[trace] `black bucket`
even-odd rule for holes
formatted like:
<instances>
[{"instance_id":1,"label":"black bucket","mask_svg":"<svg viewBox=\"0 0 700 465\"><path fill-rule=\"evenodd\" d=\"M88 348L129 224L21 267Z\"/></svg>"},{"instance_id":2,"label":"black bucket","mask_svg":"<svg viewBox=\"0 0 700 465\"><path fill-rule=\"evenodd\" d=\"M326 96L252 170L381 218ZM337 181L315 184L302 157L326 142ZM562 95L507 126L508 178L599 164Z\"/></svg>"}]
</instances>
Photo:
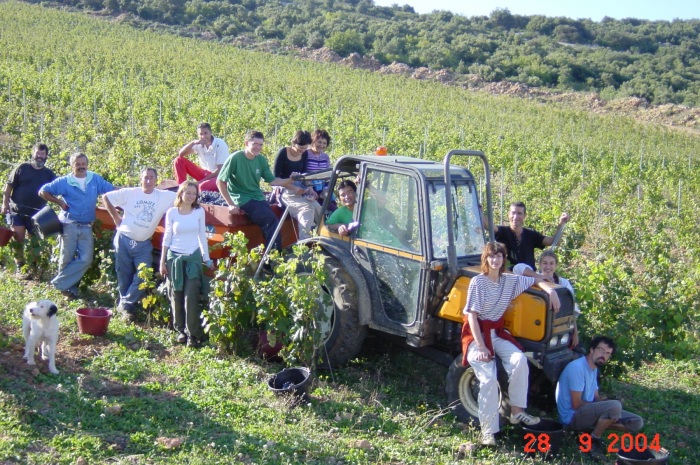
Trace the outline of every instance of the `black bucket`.
<instances>
[{"instance_id":1,"label":"black bucket","mask_svg":"<svg viewBox=\"0 0 700 465\"><path fill-rule=\"evenodd\" d=\"M297 367L295 368L287 368L273 376L268 381L268 386L275 394L280 395L292 394L298 400L308 400L308 390L311 384L312 377L309 368Z\"/></svg>"},{"instance_id":2,"label":"black bucket","mask_svg":"<svg viewBox=\"0 0 700 465\"><path fill-rule=\"evenodd\" d=\"M38 236L42 239L45 239L53 235L62 234L62 224L57 215L51 207L47 205L37 212L32 218L32 222L36 231Z\"/></svg>"},{"instance_id":3,"label":"black bucket","mask_svg":"<svg viewBox=\"0 0 700 465\"><path fill-rule=\"evenodd\" d=\"M657 451L648 449L642 451L632 450L628 452L622 451L622 450L617 453L617 465L663 465L667 463L669 455L668 451L662 448Z\"/></svg>"},{"instance_id":4,"label":"black bucket","mask_svg":"<svg viewBox=\"0 0 700 465\"><path fill-rule=\"evenodd\" d=\"M560 450L564 435L564 425L560 422L545 418L541 418L538 424L527 426L523 424L524 436L524 451L533 456L541 456L550 457L557 454Z\"/></svg>"}]
</instances>

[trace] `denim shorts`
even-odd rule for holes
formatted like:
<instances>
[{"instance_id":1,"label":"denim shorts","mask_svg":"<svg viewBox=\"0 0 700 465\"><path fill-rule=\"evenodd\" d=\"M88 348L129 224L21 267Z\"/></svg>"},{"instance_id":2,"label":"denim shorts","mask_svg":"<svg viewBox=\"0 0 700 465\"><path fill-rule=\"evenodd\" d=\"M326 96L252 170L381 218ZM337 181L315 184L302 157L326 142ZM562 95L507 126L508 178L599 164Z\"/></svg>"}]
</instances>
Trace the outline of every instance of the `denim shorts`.
<instances>
[{"instance_id":1,"label":"denim shorts","mask_svg":"<svg viewBox=\"0 0 700 465\"><path fill-rule=\"evenodd\" d=\"M34 226L31 217L26 215L20 214L12 213L10 214L11 226L22 226L26 228L27 233L34 236Z\"/></svg>"}]
</instances>

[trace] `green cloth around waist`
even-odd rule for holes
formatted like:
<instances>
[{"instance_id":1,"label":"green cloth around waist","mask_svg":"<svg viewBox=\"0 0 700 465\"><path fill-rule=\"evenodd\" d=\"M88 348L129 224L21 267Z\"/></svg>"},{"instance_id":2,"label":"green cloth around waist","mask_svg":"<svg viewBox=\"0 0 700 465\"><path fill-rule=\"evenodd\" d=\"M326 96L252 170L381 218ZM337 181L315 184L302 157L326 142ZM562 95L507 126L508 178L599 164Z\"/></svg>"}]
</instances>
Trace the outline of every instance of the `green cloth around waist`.
<instances>
[{"instance_id":1,"label":"green cloth around waist","mask_svg":"<svg viewBox=\"0 0 700 465\"><path fill-rule=\"evenodd\" d=\"M168 249L167 258L168 271L173 288L176 292L183 290L185 274L190 279L201 279L203 274L202 265L202 257L200 249L196 249L193 253L188 255L184 254L179 254Z\"/></svg>"}]
</instances>

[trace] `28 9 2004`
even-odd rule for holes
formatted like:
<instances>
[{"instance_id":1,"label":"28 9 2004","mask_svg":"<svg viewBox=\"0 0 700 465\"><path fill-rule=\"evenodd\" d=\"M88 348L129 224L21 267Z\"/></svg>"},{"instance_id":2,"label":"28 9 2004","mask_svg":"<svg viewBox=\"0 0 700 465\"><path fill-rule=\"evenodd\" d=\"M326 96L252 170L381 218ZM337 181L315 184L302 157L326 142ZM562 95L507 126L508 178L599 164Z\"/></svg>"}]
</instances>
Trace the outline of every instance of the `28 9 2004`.
<instances>
[{"instance_id":1,"label":"28 9 2004","mask_svg":"<svg viewBox=\"0 0 700 465\"><path fill-rule=\"evenodd\" d=\"M652 450L657 452L661 450L660 439L659 432L649 439L645 433L634 434L628 433L621 434L615 433L611 433L606 437L610 441L607 448L608 453L628 452L635 451L642 453L648 450ZM546 453L550 451L551 447L550 436L546 433L535 434L533 433L528 433L524 435L525 442L523 450L526 453ZM581 452L586 453L590 452L592 448L592 439L590 433L584 433L579 436L579 448Z\"/></svg>"},{"instance_id":2,"label":"28 9 2004","mask_svg":"<svg viewBox=\"0 0 700 465\"><path fill-rule=\"evenodd\" d=\"M616 433L611 433L606 437L609 441L607 449L608 453L628 452L635 451L642 453L648 450L652 450L657 452L661 449L660 442L660 436L658 432L649 440L646 434L642 433L635 434L627 433L622 434ZM586 453L591 451L592 445L592 439L590 433L584 433L579 436L579 447L582 452Z\"/></svg>"}]
</instances>

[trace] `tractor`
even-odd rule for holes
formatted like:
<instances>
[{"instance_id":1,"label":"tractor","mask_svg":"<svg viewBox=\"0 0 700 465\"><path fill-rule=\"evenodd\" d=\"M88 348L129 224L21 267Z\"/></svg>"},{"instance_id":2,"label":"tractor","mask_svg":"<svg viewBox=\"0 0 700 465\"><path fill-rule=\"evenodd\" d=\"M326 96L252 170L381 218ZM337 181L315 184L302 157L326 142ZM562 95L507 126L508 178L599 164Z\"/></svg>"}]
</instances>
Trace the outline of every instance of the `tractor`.
<instances>
[{"instance_id":1,"label":"tractor","mask_svg":"<svg viewBox=\"0 0 700 465\"><path fill-rule=\"evenodd\" d=\"M332 204L330 194L324 201L324 217L309 244L321 248L326 258L327 281L321 288L329 294L324 327L324 362L332 366L346 363L358 354L369 331L392 340L449 368L446 380L446 393L450 408L462 422L478 422L478 381L471 367L462 365L461 329L464 323L463 314L470 279L479 273L481 251L487 240L494 237L489 165L484 154L477 151L453 150L446 155L442 163L401 156L351 155L340 157L331 170L305 176L305 182L327 182L331 193L344 180L356 180L356 203L352 212L351 233L342 235L326 222ZM535 286L515 299L506 313L506 326L522 345L530 363L530 401L545 400L551 408L555 384L563 368L578 356L568 348L575 321L573 296L562 286L556 289L562 307L556 315L549 308L548 296ZM482 161L485 173L486 211L489 227L484 229L477 184L469 169L450 163L458 157L475 157ZM499 382L502 416L509 414L505 371L499 367Z\"/></svg>"}]
</instances>

